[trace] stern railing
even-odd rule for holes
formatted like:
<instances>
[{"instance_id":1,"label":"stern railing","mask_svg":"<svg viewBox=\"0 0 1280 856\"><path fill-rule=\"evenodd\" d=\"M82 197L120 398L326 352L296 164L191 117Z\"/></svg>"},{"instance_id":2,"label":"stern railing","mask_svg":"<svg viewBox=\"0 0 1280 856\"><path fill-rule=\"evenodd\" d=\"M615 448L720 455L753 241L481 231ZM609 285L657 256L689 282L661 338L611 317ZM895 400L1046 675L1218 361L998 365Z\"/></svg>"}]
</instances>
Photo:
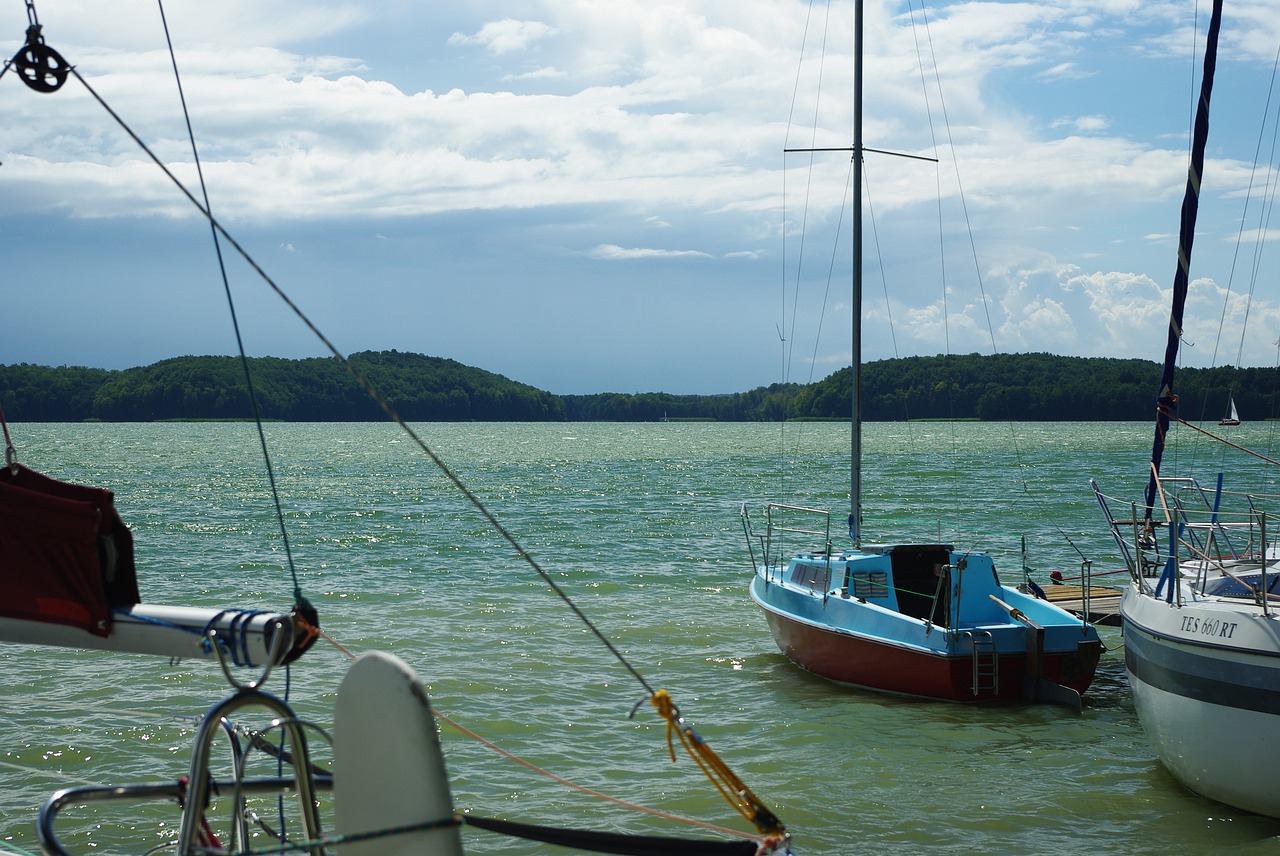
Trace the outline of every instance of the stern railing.
<instances>
[{"instance_id":1,"label":"stern railing","mask_svg":"<svg viewBox=\"0 0 1280 856\"><path fill-rule=\"evenodd\" d=\"M1280 503L1280 497L1222 490L1221 476L1216 487L1209 489L1190 477L1168 478L1157 478L1158 493L1163 520L1146 516L1139 503L1121 501L1105 496L1094 482L1090 482L1111 532L1134 582L1147 594L1181 605L1183 597L1179 582L1185 582L1198 594L1215 593L1221 596L1251 597L1269 614L1272 601L1280 596L1268 592L1280 571L1269 568L1280 552L1268 539L1268 508ZM1239 589L1209 591L1211 582L1225 578L1239 585ZM1113 506L1128 505L1128 517L1120 518L1113 513ZM1258 574L1256 587L1248 578Z\"/></svg>"},{"instance_id":2,"label":"stern railing","mask_svg":"<svg viewBox=\"0 0 1280 856\"><path fill-rule=\"evenodd\" d=\"M765 509L765 526L763 532L758 533L744 503L741 513L742 525L747 542L753 569L762 570L767 580L776 581L784 575L789 555L808 554L824 560L827 571L827 590L831 588L830 571L832 549L830 511L770 502ZM814 540L819 541L819 546L813 547ZM757 548L761 559L757 561ZM809 547L802 546L806 540Z\"/></svg>"}]
</instances>

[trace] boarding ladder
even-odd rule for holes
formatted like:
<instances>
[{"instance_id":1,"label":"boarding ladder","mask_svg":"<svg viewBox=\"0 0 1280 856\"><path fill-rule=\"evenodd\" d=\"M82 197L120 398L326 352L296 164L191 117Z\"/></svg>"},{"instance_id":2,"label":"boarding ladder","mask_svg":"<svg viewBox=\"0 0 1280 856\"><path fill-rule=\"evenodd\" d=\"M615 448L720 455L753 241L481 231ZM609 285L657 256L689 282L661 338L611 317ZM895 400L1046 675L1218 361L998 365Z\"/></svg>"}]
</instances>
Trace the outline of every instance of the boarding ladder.
<instances>
[{"instance_id":1,"label":"boarding ladder","mask_svg":"<svg viewBox=\"0 0 1280 856\"><path fill-rule=\"evenodd\" d=\"M970 630L965 632L965 636L969 638L972 648L973 675L972 690L974 697L981 695L983 691L996 692L998 685L998 677L999 661L991 631L980 631Z\"/></svg>"}]
</instances>

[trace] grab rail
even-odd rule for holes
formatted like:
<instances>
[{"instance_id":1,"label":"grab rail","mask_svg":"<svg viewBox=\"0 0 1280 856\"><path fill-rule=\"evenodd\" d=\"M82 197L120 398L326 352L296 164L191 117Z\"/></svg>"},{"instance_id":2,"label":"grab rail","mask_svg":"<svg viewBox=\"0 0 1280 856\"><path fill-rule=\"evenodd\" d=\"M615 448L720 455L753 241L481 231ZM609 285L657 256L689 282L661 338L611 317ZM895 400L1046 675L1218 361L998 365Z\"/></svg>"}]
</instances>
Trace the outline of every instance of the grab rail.
<instances>
[{"instance_id":1,"label":"grab rail","mask_svg":"<svg viewBox=\"0 0 1280 856\"><path fill-rule=\"evenodd\" d=\"M170 783L121 785L117 786L84 786L62 789L54 793L43 805L38 815L37 833L42 849L52 856L73 856L58 840L54 826L60 811L69 804L130 800L137 801L164 799L170 800L187 799L188 789L184 781ZM235 789L244 794L289 794L295 790L295 780L291 777L272 777L229 783L213 782L214 790ZM324 792L331 791L333 786L332 775L315 775L314 790Z\"/></svg>"},{"instance_id":2,"label":"grab rail","mask_svg":"<svg viewBox=\"0 0 1280 856\"><path fill-rule=\"evenodd\" d=\"M242 685L237 692L212 707L201 719L196 735L189 776L186 782L78 787L59 790L40 809L36 832L42 848L55 856L71 856L58 840L54 827L58 814L69 803L110 800L177 799L184 805L176 850L179 856L191 856L204 850L197 840L203 824L206 803L211 792L232 793L233 838L246 845L247 831L244 824L244 796L249 793L296 793L306 841L316 843L321 836L321 826L315 793L318 789L332 789L332 774L312 768L303 722L298 719L287 702L262 690ZM230 723L231 713L250 706L264 707L274 715L273 727L282 729L287 737L291 753L285 760L293 764L293 777L246 780L241 777L243 753ZM211 779L209 765L210 749L219 730L230 732L236 781L221 785ZM313 856L322 856L325 850L322 844L299 845Z\"/></svg>"}]
</instances>

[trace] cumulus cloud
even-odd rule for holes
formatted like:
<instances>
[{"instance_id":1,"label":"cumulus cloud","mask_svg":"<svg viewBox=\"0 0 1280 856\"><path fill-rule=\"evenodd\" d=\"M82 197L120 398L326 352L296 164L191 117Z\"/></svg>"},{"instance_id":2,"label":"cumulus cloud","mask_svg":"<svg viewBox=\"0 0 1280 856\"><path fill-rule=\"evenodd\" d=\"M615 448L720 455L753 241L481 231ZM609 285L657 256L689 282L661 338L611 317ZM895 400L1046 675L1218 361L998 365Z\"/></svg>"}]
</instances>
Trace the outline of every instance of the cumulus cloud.
<instances>
[{"instance_id":1,"label":"cumulus cloud","mask_svg":"<svg viewBox=\"0 0 1280 856\"><path fill-rule=\"evenodd\" d=\"M496 20L486 4L232 1L189 5L171 17L188 102L216 212L226 223L264 228L292 265L316 256L304 229L368 237L381 257L431 244L435 257L402 262L386 279L457 265L475 293L519 283L528 294L562 287L565 302L592 291L569 270L536 271L534 260L696 260L698 288L674 279L634 284L634 293L670 286L675 304L702 293L734 294L736 342L720 344L726 364L747 365L746 329L775 330L773 290L801 219L825 275L848 251L816 250L815 228L847 222L848 152L785 157L783 146L848 146L851 122L848 2L834 0L821 74L808 74L822 49L788 0L690 0L680 4L541 2L535 12ZM1185 115L1164 115L1186 92L1169 74L1169 57L1187 60L1192 10L1123 0L1047 0L1037 3L944 3L931 13L927 40L909 29L920 14L880 0L867 0L867 145L939 158L938 164L868 153L866 178L875 206L876 249L892 283L893 319L907 353L990 349L989 315L998 349L1147 357L1163 333L1179 202L1186 178ZM78 88L36 98L8 75L0 87L0 162L8 209L76 220L126 220L131 228L195 216L122 131ZM137 23L155 14L144 0L68 1L41 13L45 31L185 184L196 178L161 37ZM1256 130L1218 109L1204 182L1196 282L1227 283L1236 228L1246 197L1275 178L1250 172ZM1246 86L1266 78L1280 19L1248 6L1222 37ZM974 237L947 260L989 276L985 297L964 276L948 270L945 303L921 269L937 245L936 224L967 228ZM1211 319L1238 317L1238 299L1200 284L1192 292L1196 348L1204 348ZM630 323L651 312L655 330L676 314L653 301L629 314ZM1272 307L1254 303L1250 325L1278 324ZM346 261L363 277L370 258L354 253ZM15 27L0 52L11 56L23 28ZM357 278L333 265L334 289ZM652 265L613 265L618 276ZM811 187L807 209L792 194Z\"/></svg>"},{"instance_id":2,"label":"cumulus cloud","mask_svg":"<svg viewBox=\"0 0 1280 856\"><path fill-rule=\"evenodd\" d=\"M539 21L519 21L509 18L499 21L486 23L474 34L470 36L459 33L453 34L447 42L452 45L481 46L492 54L497 55L526 51L538 43L554 35L558 32L555 28Z\"/></svg>"},{"instance_id":3,"label":"cumulus cloud","mask_svg":"<svg viewBox=\"0 0 1280 856\"><path fill-rule=\"evenodd\" d=\"M1100 353L1132 355L1135 348L1142 348L1154 352L1160 341L1159 332L1169 315L1170 292L1163 289L1146 274L1110 271L1087 273L1082 272L1069 276L1067 287L1080 290L1088 302L1088 314L1084 320L1091 325L1087 332Z\"/></svg>"}]
</instances>

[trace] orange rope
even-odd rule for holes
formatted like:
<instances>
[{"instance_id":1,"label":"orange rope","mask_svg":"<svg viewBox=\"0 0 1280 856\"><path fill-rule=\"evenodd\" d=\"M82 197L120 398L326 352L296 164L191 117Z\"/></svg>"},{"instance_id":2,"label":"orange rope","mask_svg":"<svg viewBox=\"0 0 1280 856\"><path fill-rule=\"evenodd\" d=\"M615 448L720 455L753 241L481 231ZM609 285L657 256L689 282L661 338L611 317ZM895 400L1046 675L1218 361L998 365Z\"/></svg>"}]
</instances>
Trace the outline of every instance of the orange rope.
<instances>
[{"instance_id":1,"label":"orange rope","mask_svg":"<svg viewBox=\"0 0 1280 856\"><path fill-rule=\"evenodd\" d=\"M341 652L349 659L354 661L356 657L351 651L339 643L330 635L319 628L312 625L307 626L311 629L307 632L314 632L318 637L323 639L332 645Z\"/></svg>"},{"instance_id":2,"label":"orange rope","mask_svg":"<svg viewBox=\"0 0 1280 856\"><path fill-rule=\"evenodd\" d=\"M674 762L675 756L673 736L678 736L685 750L694 760L729 803L764 835L773 838L786 836L785 826L781 822L681 717L677 708L666 691L660 689L651 696L650 701L668 723L668 748Z\"/></svg>"},{"instance_id":3,"label":"orange rope","mask_svg":"<svg viewBox=\"0 0 1280 856\"><path fill-rule=\"evenodd\" d=\"M744 837L763 842L765 837L730 829L626 801L578 784L537 766L503 749L433 708L435 717L481 745L538 774L572 789L624 807L676 822L699 827L727 835L740 838Z\"/></svg>"},{"instance_id":4,"label":"orange rope","mask_svg":"<svg viewBox=\"0 0 1280 856\"><path fill-rule=\"evenodd\" d=\"M539 775L561 784L569 788L623 807L675 822L716 832L727 836L751 839L761 844L757 854L772 853L785 837L785 832L779 823L774 829L767 830L761 829L764 834L758 835L735 830L630 802L581 785L557 775L515 755L467 728L438 710L432 705L432 712L435 718L483 746ZM356 656L326 633L317 629L318 635L331 644L350 659L354 660ZM706 765L691 751L698 763L706 772ZM713 780L719 790L728 798L725 788ZM739 812L752 821L752 815L739 808ZM733 773L716 758L714 759L733 777ZM658 694L670 701L665 691L659 689ZM755 800L748 790L742 785L742 791ZM708 746L705 750L715 757ZM682 732L682 742L687 741ZM736 804L737 800L729 799Z\"/></svg>"}]
</instances>

